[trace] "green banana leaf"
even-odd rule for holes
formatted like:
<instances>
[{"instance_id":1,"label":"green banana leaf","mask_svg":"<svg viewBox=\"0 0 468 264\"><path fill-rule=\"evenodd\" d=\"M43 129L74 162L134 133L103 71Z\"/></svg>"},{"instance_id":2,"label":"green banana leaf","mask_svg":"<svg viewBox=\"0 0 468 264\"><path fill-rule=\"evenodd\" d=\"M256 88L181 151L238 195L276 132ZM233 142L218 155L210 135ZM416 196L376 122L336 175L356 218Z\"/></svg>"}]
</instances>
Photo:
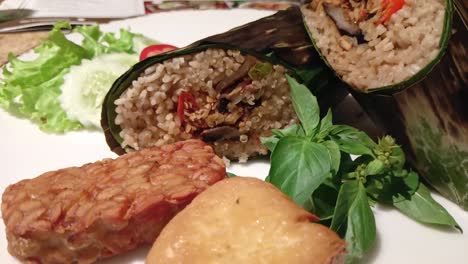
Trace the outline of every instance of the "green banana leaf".
<instances>
[{"instance_id":1,"label":"green banana leaf","mask_svg":"<svg viewBox=\"0 0 468 264\"><path fill-rule=\"evenodd\" d=\"M380 127L397 138L398 142L402 145L411 164L415 167L428 183L443 195L458 204L464 209L468 211L468 56L468 48L466 38L468 34L466 15L466 10L460 1L456 1L457 7L453 17L453 27L448 30L453 33L449 42L447 41L448 48L446 53L431 73L426 72L426 78L411 86L405 85L403 90L398 87L391 90L374 92L366 94L353 91L353 95L376 123Z\"/></svg>"},{"instance_id":2,"label":"green banana leaf","mask_svg":"<svg viewBox=\"0 0 468 264\"><path fill-rule=\"evenodd\" d=\"M456 203L468 211L468 76L468 54L466 38L468 34L467 28L468 22L466 3L460 0L446 0L445 16L438 55L415 75L405 81L384 87L374 87L364 93L355 88L349 87L350 91L382 132L393 135L403 147L412 166L418 170L428 183L443 195ZM314 37L307 28L312 41L315 45ZM327 65L331 68L330 64L322 57ZM369 133L365 127L359 127ZM304 23L307 18L304 14Z\"/></svg>"},{"instance_id":3,"label":"green banana leaf","mask_svg":"<svg viewBox=\"0 0 468 264\"><path fill-rule=\"evenodd\" d=\"M444 55L446 50L448 46L449 40L452 34L452 20L454 7L453 0L446 0L446 7L442 33L441 38L439 44L439 51L436 57L419 71L408 79L401 82L390 85L379 87L372 87L367 90L368 93L377 92L385 92L392 93L396 91L405 89L418 82L425 78L436 66L440 61ZM316 44L315 36L313 35L311 31L308 27L306 22L307 16L303 14L304 24L306 29L309 35L316 50L320 51L319 47ZM327 60L325 56L320 55L323 60L331 69L333 68ZM356 87L349 86L357 91L361 91ZM301 8L306 9L308 5L305 5Z\"/></svg>"}]
</instances>

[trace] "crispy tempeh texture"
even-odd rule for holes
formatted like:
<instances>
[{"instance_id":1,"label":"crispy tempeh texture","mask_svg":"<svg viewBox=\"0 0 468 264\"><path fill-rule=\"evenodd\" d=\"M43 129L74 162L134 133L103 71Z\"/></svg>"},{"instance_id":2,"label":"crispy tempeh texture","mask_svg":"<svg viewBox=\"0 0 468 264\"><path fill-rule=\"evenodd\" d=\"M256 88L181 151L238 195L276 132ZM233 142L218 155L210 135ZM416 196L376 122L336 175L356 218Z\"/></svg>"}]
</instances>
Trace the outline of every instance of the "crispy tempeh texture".
<instances>
[{"instance_id":1,"label":"crispy tempeh texture","mask_svg":"<svg viewBox=\"0 0 468 264\"><path fill-rule=\"evenodd\" d=\"M188 140L165 146L152 148L124 155L114 160L109 159L87 164L81 167L72 167L46 173L36 178L21 181L8 187L2 197L2 213L6 226L9 252L24 262L33 263L92 263L98 259L112 256L133 249L141 244L152 243L169 220L182 209L198 194L214 183L226 177L224 162L216 156L210 146L198 140Z\"/></svg>"}]
</instances>

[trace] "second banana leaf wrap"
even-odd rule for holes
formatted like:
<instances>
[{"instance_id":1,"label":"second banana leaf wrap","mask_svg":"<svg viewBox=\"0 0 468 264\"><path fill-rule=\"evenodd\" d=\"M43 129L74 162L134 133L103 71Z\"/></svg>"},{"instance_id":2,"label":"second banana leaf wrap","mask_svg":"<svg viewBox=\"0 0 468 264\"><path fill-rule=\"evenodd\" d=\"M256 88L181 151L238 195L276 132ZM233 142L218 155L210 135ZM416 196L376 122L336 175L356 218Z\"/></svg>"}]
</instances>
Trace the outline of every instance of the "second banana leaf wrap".
<instances>
[{"instance_id":1,"label":"second banana leaf wrap","mask_svg":"<svg viewBox=\"0 0 468 264\"><path fill-rule=\"evenodd\" d=\"M405 149L410 162L433 187L443 195L460 205L463 209L468 210L468 52L466 39L468 35L467 22L463 20L463 13L467 13L458 8L453 17L453 34L449 43L447 52L435 69L422 81L404 90L392 93L375 93L365 94L353 92L353 94L377 124L396 137Z\"/></svg>"},{"instance_id":2,"label":"second banana leaf wrap","mask_svg":"<svg viewBox=\"0 0 468 264\"><path fill-rule=\"evenodd\" d=\"M403 147L410 162L429 183L443 195L468 210L468 68L466 40L468 35L466 8L461 0L436 0L374 1L356 1L346 5L350 1L315 0L303 7L304 20L313 42L328 65L344 80L351 86L351 92L365 110L382 130L394 136ZM383 7L383 3L402 4L393 14ZM354 24L346 23L349 14L362 14ZM351 9L359 12L345 13ZM371 3L378 3L375 10Z\"/></svg>"},{"instance_id":3,"label":"second banana leaf wrap","mask_svg":"<svg viewBox=\"0 0 468 264\"><path fill-rule=\"evenodd\" d=\"M165 144L192 137L200 138L212 144L218 154L232 159L245 160L250 156L267 154L267 149L260 143L259 136L271 136L271 129L281 129L297 121L290 97L286 74L309 86L319 98L323 109L340 100L348 93L343 85L323 63L313 47L303 25L300 9L295 6L288 9L217 35L200 40L184 48L149 58L136 64L116 81L104 100L101 123L106 136L106 140L112 151L121 154L136 149Z\"/></svg>"}]
</instances>

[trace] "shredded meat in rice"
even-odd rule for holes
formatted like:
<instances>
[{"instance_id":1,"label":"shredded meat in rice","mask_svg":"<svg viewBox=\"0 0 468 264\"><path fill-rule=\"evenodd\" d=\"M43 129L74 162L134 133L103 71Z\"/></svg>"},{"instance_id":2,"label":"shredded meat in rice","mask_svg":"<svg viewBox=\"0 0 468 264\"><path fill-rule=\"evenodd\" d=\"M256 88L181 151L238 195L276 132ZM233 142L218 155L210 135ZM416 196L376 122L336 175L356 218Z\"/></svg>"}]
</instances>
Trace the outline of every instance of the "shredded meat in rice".
<instances>
[{"instance_id":1,"label":"shredded meat in rice","mask_svg":"<svg viewBox=\"0 0 468 264\"><path fill-rule=\"evenodd\" d=\"M444 26L445 0L409 0L401 1L379 0L315 0L302 8L307 26L317 47L328 62L341 78L353 87L359 90L366 91L399 83L409 79L434 60L439 52L439 46ZM405 3L398 9L394 9L390 12L388 3L394 4L394 2Z\"/></svg>"},{"instance_id":2,"label":"shredded meat in rice","mask_svg":"<svg viewBox=\"0 0 468 264\"><path fill-rule=\"evenodd\" d=\"M235 50L209 49L197 53L173 58L149 67L115 102L117 115L114 122L122 128L120 135L123 139L123 146L136 150L153 146L158 146L190 138L200 138L213 145L217 154L233 159L244 161L251 155L267 154L267 150L261 143L258 137L271 135L270 129L283 128L295 122L296 118L291 102L288 84L285 77L286 69L282 66L261 61L253 56L244 54Z\"/></svg>"}]
</instances>

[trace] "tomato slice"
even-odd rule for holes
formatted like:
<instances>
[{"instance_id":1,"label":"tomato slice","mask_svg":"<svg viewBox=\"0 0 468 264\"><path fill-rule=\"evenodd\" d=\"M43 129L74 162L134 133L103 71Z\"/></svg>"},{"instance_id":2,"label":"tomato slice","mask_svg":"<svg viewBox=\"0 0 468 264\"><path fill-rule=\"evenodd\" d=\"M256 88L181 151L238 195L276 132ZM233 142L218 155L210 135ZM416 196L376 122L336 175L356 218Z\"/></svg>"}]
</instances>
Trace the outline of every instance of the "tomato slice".
<instances>
[{"instance_id":1,"label":"tomato slice","mask_svg":"<svg viewBox=\"0 0 468 264\"><path fill-rule=\"evenodd\" d=\"M379 21L380 23L384 23L390 20L391 16L398 11L404 6L405 2L405 0L382 0L381 5L383 12L382 16Z\"/></svg>"},{"instance_id":2,"label":"tomato slice","mask_svg":"<svg viewBox=\"0 0 468 264\"><path fill-rule=\"evenodd\" d=\"M177 47L167 44L156 44L154 45L149 46L145 48L144 48L140 54L140 61L141 61L149 57L154 56L159 54L177 49Z\"/></svg>"},{"instance_id":3,"label":"tomato slice","mask_svg":"<svg viewBox=\"0 0 468 264\"><path fill-rule=\"evenodd\" d=\"M198 106L194 97L191 93L187 92L183 92L178 96L177 114L182 124L184 123L184 115L186 106L192 111L198 109Z\"/></svg>"}]
</instances>

